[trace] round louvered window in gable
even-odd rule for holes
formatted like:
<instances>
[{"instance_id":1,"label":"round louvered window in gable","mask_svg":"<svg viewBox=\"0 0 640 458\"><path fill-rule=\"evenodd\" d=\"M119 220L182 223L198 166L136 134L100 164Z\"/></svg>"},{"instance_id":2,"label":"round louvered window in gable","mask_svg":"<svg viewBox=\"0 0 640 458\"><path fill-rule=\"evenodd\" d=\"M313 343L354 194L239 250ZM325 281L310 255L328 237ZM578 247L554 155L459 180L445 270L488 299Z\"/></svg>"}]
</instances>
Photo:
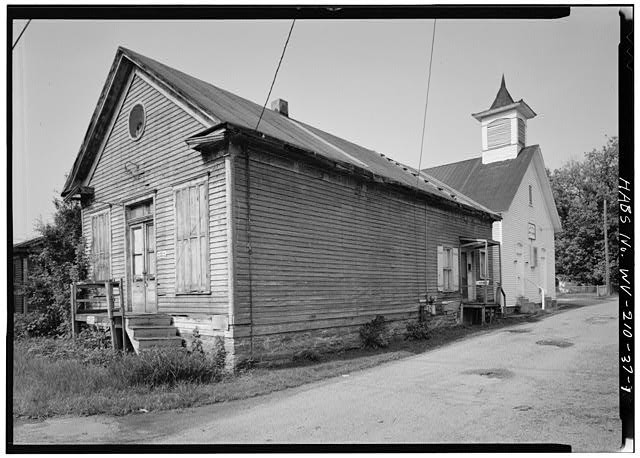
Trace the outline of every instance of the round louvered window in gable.
<instances>
[{"instance_id":1,"label":"round louvered window in gable","mask_svg":"<svg viewBox=\"0 0 640 458\"><path fill-rule=\"evenodd\" d=\"M130 136L134 141L140 139L144 131L146 120L146 116L145 111L143 105L138 103L131 110L129 114L129 132Z\"/></svg>"}]
</instances>

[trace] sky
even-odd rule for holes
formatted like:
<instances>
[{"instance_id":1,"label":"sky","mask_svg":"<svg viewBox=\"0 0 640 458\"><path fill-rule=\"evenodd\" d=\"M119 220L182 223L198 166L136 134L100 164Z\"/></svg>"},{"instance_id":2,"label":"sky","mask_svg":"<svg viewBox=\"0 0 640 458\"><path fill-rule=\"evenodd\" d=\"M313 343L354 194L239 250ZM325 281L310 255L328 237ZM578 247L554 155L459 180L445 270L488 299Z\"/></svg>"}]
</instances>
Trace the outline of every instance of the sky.
<instances>
[{"instance_id":1,"label":"sky","mask_svg":"<svg viewBox=\"0 0 640 458\"><path fill-rule=\"evenodd\" d=\"M59 194L76 157L118 46L126 47L255 102L264 104L290 26L291 20L215 21L71 21L33 20L13 51L13 114L12 189L14 243L35 236L35 221L50 221L54 209L52 201ZM607 136L617 136L617 48L619 40L618 7L572 7L570 17L552 20L437 20L421 168L477 157L481 154L481 126L470 114L489 109L504 73L508 90L515 100L524 99L538 116L528 121L527 144L540 144L546 166L552 170L606 143ZM433 20L297 20L270 99L283 98L289 102L289 116L417 167L419 162ZM14 42L26 21L14 21Z\"/></svg>"}]
</instances>

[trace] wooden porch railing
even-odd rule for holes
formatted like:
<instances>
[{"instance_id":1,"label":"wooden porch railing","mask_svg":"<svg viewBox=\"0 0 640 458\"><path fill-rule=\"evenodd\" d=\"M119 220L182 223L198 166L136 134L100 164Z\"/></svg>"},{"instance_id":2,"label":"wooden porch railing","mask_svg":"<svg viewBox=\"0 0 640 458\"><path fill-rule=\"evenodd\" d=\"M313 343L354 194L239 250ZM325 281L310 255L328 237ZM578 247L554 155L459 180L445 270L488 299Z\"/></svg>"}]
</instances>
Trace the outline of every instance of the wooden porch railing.
<instances>
[{"instance_id":1,"label":"wooden porch railing","mask_svg":"<svg viewBox=\"0 0 640 458\"><path fill-rule=\"evenodd\" d=\"M75 282L70 285L71 293L71 320L72 338L75 339L78 332L78 323L86 320L78 320L78 315L91 314L100 314L106 312L110 329L112 348L116 350L115 313L117 309L121 317L122 329L122 348L125 348L125 343L126 333L124 329L125 325L125 319L126 307L124 303L123 284L123 279L117 281L113 280L86 282ZM98 289L104 289L104 295L96 294ZM114 297L118 298L118 307L114 306ZM118 290L118 295L114 296L114 289Z\"/></svg>"}]
</instances>

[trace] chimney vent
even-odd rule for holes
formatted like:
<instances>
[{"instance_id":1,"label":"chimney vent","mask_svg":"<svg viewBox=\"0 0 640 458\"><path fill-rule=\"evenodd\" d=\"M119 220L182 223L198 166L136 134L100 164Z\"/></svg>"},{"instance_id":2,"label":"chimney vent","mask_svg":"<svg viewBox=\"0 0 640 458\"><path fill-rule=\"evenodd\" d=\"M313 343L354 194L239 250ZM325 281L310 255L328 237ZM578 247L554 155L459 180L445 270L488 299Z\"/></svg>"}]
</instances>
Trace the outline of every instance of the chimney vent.
<instances>
[{"instance_id":1,"label":"chimney vent","mask_svg":"<svg viewBox=\"0 0 640 458\"><path fill-rule=\"evenodd\" d=\"M283 115L284 116L288 117L288 103L286 100L282 99L277 99L271 102L271 109Z\"/></svg>"}]
</instances>

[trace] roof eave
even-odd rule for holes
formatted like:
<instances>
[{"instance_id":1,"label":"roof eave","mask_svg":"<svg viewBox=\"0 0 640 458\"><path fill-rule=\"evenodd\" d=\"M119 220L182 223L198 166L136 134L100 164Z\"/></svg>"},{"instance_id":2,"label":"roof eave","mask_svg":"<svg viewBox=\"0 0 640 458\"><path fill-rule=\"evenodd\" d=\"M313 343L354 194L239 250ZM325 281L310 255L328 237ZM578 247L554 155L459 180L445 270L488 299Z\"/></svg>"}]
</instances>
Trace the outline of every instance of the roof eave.
<instances>
[{"instance_id":1,"label":"roof eave","mask_svg":"<svg viewBox=\"0 0 640 458\"><path fill-rule=\"evenodd\" d=\"M480 121L484 118L504 112L509 111L515 109L523 115L527 119L531 119L537 115L526 102L520 100L511 104L507 105L493 109L486 110L478 113L473 113L472 115L476 120Z\"/></svg>"},{"instance_id":2,"label":"roof eave","mask_svg":"<svg viewBox=\"0 0 640 458\"><path fill-rule=\"evenodd\" d=\"M503 219L501 215L486 208L466 196L463 196L470 201L474 202L477 207L460 201L447 198L434 193L429 193L421 189L412 187L395 179L374 174L370 171L349 162L344 162L339 160L326 158L313 151L251 129L231 123L227 122L223 124L227 127L225 133L227 137L240 135L249 137L260 142L268 142L278 144L291 149L299 151L308 156L319 158L332 162L344 169L357 171L361 174L383 182L414 191L434 199L440 200L450 205L464 208L470 212L487 216L493 221L497 221ZM204 135L204 131L194 136Z\"/></svg>"}]
</instances>

